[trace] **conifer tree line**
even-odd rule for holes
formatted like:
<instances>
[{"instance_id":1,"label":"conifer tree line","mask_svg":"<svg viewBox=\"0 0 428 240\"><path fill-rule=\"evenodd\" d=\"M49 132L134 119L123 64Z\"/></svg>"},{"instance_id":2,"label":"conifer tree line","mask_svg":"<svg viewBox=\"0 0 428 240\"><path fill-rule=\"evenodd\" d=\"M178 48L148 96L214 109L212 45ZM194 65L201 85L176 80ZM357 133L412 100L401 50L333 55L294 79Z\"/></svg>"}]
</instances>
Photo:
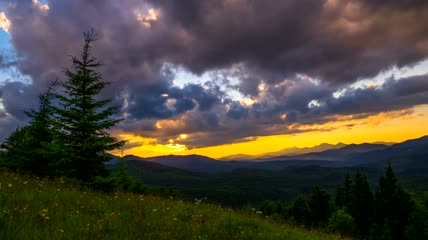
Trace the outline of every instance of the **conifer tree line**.
<instances>
[{"instance_id":1,"label":"conifer tree line","mask_svg":"<svg viewBox=\"0 0 428 240\"><path fill-rule=\"evenodd\" d=\"M96 176L105 177L109 175L109 171L105 168L105 162L111 160L111 156L107 152L122 147L125 142L118 140L110 135L108 131L122 120L115 117L119 110L118 106L111 106L111 99L98 100L101 91L110 83L103 80L101 75L96 70L103 65L92 55L92 44L96 39L96 35L93 30L84 34L84 41L80 57L72 57L72 68L64 70L66 81L57 80L50 84L47 90L38 97L38 109L25 112L30 120L28 125L17 128L1 145L1 151L0 165L16 171L30 172L40 176L64 176L87 180Z\"/></svg>"},{"instance_id":2,"label":"conifer tree line","mask_svg":"<svg viewBox=\"0 0 428 240\"><path fill-rule=\"evenodd\" d=\"M380 178L374 191L371 188L366 175L357 170L353 178L347 173L343 185L339 185L334 198L324 189L318 186L314 187L309 197L300 196L291 204L287 206L279 202L265 201L261 207L261 211L266 215L309 228L326 228L332 231L338 232L343 236L349 236L358 239L372 239L403 240L428 239L428 198L424 202L411 196L399 183L389 163L384 175Z\"/></svg>"}]
</instances>

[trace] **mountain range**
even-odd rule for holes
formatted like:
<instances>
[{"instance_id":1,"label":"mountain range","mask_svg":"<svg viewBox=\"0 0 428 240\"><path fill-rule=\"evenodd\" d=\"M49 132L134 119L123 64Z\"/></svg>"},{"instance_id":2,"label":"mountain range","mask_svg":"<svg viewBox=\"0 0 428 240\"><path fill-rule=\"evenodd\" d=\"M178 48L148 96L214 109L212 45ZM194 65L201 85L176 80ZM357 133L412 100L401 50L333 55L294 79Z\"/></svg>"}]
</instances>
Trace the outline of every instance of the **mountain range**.
<instances>
[{"instance_id":1,"label":"mountain range","mask_svg":"<svg viewBox=\"0 0 428 240\"><path fill-rule=\"evenodd\" d=\"M340 167L359 166L379 163L396 158L412 157L416 155L421 155L428 154L428 135L420 138L406 141L401 143L394 144L389 146L385 144L375 143L352 144L348 145L341 143L335 145L327 144L323 144L310 148L297 148L280 151L282 153L293 153L290 155L256 158L251 160L240 158L243 160L229 160L221 159L222 161L199 155L193 155L181 156L173 155L145 158L137 157L139 156L128 155L123 158L126 161L141 161L152 162L179 169L196 172L207 172L211 173L232 171L236 169L248 168L253 169L276 170L282 169L291 166L310 166L315 165L325 167ZM116 158L110 164L116 164L120 159ZM295 154L298 152L302 154Z\"/></svg>"},{"instance_id":2,"label":"mountain range","mask_svg":"<svg viewBox=\"0 0 428 240\"><path fill-rule=\"evenodd\" d=\"M364 153L377 150L382 150L388 148L388 145L378 144L374 144L364 143L362 144L356 144L344 145L341 147L333 149L328 149L323 151L317 152L312 152L304 154L299 155L287 156L280 156L267 159L270 160L286 160L290 159L309 160L331 160L338 161L346 159L353 155L359 154L360 153Z\"/></svg>"},{"instance_id":3,"label":"mountain range","mask_svg":"<svg viewBox=\"0 0 428 240\"><path fill-rule=\"evenodd\" d=\"M281 156L293 156L305 154L310 153L320 152L328 150L337 149L346 146L346 144L342 143L334 144L322 143L324 144L317 145L313 147L306 147L302 148L296 147L287 148L274 152L266 153L258 155L250 155L240 154L228 156L221 158L221 160L249 160L260 159L271 158Z\"/></svg>"}]
</instances>

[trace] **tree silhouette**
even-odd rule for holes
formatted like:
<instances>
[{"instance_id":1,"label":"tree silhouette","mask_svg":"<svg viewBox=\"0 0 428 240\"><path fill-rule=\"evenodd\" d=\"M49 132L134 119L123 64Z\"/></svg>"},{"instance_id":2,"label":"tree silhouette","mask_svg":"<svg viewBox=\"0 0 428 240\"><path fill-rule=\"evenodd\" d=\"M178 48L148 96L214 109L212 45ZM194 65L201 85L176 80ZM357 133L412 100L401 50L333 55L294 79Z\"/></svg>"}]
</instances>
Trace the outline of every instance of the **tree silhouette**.
<instances>
[{"instance_id":1,"label":"tree silhouette","mask_svg":"<svg viewBox=\"0 0 428 240\"><path fill-rule=\"evenodd\" d=\"M290 208L290 214L293 218L298 224L302 224L308 227L310 227L311 223L310 218L310 210L307 201L303 196L299 196L293 203Z\"/></svg>"},{"instance_id":2,"label":"tree silhouette","mask_svg":"<svg viewBox=\"0 0 428 240\"><path fill-rule=\"evenodd\" d=\"M2 143L1 148L5 151L2 165L8 167L13 170L33 172L38 175L48 175L49 173L52 156L51 144L54 138L53 122L52 118L53 114L52 102L55 98L53 91L57 85L57 81L50 84L45 92L39 95L38 102L39 106L37 110L33 109L26 113L30 120L28 125L22 128L18 128Z\"/></svg>"},{"instance_id":3,"label":"tree silhouette","mask_svg":"<svg viewBox=\"0 0 428 240\"><path fill-rule=\"evenodd\" d=\"M103 88L110 84L101 80L101 75L95 70L103 65L96 58L91 55L91 45L96 39L94 31L84 33L84 43L82 52L80 58L72 57L73 69L66 69L65 73L68 79L62 83L63 93L57 95L60 105L55 109L57 116L57 127L59 131L59 147L60 157L55 163L56 168L61 174L84 179L88 179L94 176L107 176L108 172L103 164L112 158L106 152L117 149L124 145L124 141L119 141L110 135L106 130L111 128L121 121L121 119L116 119L112 117L119 111L118 107L107 106L111 101L110 99L98 100L97 98Z\"/></svg>"},{"instance_id":4,"label":"tree silhouette","mask_svg":"<svg viewBox=\"0 0 428 240\"><path fill-rule=\"evenodd\" d=\"M339 185L337 188L336 194L335 203L337 207L343 207L348 210L349 210L351 197L352 197L352 181L350 176L349 173L347 173L345 178L344 185Z\"/></svg>"},{"instance_id":5,"label":"tree silhouette","mask_svg":"<svg viewBox=\"0 0 428 240\"><path fill-rule=\"evenodd\" d=\"M371 235L373 239L379 239L383 237L389 236L394 240L401 240L405 239L405 230L407 225L408 225L411 214L414 208L414 203L411 199L410 195L398 184L398 181L392 169L391 165L390 163L386 169L385 175L380 178L375 193L374 210L374 226Z\"/></svg>"},{"instance_id":6,"label":"tree silhouette","mask_svg":"<svg viewBox=\"0 0 428 240\"><path fill-rule=\"evenodd\" d=\"M349 212L354 219L359 237L363 239L367 238L369 234L372 220L373 210L373 205L374 197L369 184L366 176L359 171L355 174L354 183L352 189Z\"/></svg>"},{"instance_id":7,"label":"tree silhouette","mask_svg":"<svg viewBox=\"0 0 428 240\"><path fill-rule=\"evenodd\" d=\"M315 227L319 227L323 225L326 225L328 221L330 213L330 195L323 189L318 186L315 186L312 191L312 193L309 200L309 205L311 216L312 225Z\"/></svg>"}]
</instances>

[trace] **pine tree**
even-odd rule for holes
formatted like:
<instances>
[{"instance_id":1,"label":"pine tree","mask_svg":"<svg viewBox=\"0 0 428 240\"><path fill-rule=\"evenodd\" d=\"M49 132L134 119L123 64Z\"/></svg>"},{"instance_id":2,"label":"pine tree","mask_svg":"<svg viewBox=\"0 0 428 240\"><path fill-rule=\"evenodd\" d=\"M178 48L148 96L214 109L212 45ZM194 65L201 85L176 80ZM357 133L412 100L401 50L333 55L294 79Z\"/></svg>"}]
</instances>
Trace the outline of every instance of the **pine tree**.
<instances>
[{"instance_id":1,"label":"pine tree","mask_svg":"<svg viewBox=\"0 0 428 240\"><path fill-rule=\"evenodd\" d=\"M409 220L409 224L406 227L405 233L406 237L406 239L428 239L428 212L426 208L421 203L417 203L416 205L415 203L415 208L411 215Z\"/></svg>"},{"instance_id":2,"label":"pine tree","mask_svg":"<svg viewBox=\"0 0 428 240\"><path fill-rule=\"evenodd\" d=\"M30 170L38 175L51 175L51 163L53 158L55 157L52 153L52 143L55 138L55 131L53 128L53 102L55 98L54 91L58 84L57 79L51 83L45 93L39 95L39 107L37 111L33 109L26 113L30 120L29 132L31 145L29 150L32 150L32 155L27 158L32 159L33 163L29 168Z\"/></svg>"},{"instance_id":3,"label":"pine tree","mask_svg":"<svg viewBox=\"0 0 428 240\"><path fill-rule=\"evenodd\" d=\"M347 209L348 208L350 207L350 203L352 196L352 191L353 191L352 187L353 183L351 179L351 177L348 172L348 174L346 174L344 185L344 205Z\"/></svg>"},{"instance_id":4,"label":"pine tree","mask_svg":"<svg viewBox=\"0 0 428 240\"><path fill-rule=\"evenodd\" d=\"M103 164L112 158L106 152L117 149L124 145L124 141L119 141L110 135L107 131L121 121L112 117L119 111L119 107L108 107L112 99L98 100L97 98L101 91L111 83L102 81L102 77L96 70L103 65L96 58L91 55L91 45L96 39L96 35L92 31L84 34L84 43L82 52L80 58L72 57L73 68L64 70L68 79L61 84L64 93L56 95L61 106L56 109L57 119L57 127L60 133L59 144L58 143L57 154L61 156L54 165L58 172L62 174L86 180L94 176L107 176L108 172Z\"/></svg>"},{"instance_id":5,"label":"pine tree","mask_svg":"<svg viewBox=\"0 0 428 240\"><path fill-rule=\"evenodd\" d=\"M385 175L380 178L378 184L375 195L374 208L374 222L375 226L371 234L374 237L387 235L392 237L392 239L401 240L405 239L405 231L414 207L414 203L411 199L410 195L400 186L390 164L389 164L386 170ZM385 223L389 223L386 226Z\"/></svg>"},{"instance_id":6,"label":"pine tree","mask_svg":"<svg viewBox=\"0 0 428 240\"><path fill-rule=\"evenodd\" d=\"M309 228L311 224L310 214L310 210L306 198L302 196L299 196L293 203L291 206L289 211L294 220L299 224L302 224Z\"/></svg>"},{"instance_id":7,"label":"pine tree","mask_svg":"<svg viewBox=\"0 0 428 240\"><path fill-rule=\"evenodd\" d=\"M315 227L319 227L323 225L327 224L330 214L330 195L323 189L318 186L316 186L312 191L311 197L310 197L309 201L309 205L311 216L312 225Z\"/></svg>"},{"instance_id":8,"label":"pine tree","mask_svg":"<svg viewBox=\"0 0 428 240\"><path fill-rule=\"evenodd\" d=\"M19 127L14 130L3 142L0 147L3 154L0 165L9 169L13 171L17 171L24 170L28 164L28 155L29 155L27 151L30 144L28 140L29 138L29 129L28 125L23 127Z\"/></svg>"},{"instance_id":9,"label":"pine tree","mask_svg":"<svg viewBox=\"0 0 428 240\"><path fill-rule=\"evenodd\" d=\"M339 184L336 190L335 202L335 206L339 209L342 209L346 204L345 198L345 194L344 187L340 184Z\"/></svg>"},{"instance_id":10,"label":"pine tree","mask_svg":"<svg viewBox=\"0 0 428 240\"><path fill-rule=\"evenodd\" d=\"M350 206L350 202L352 193L352 181L350 176L349 173L347 173L345 178L344 185L340 185L337 187L335 201L336 206L340 208L344 208L348 211Z\"/></svg>"},{"instance_id":11,"label":"pine tree","mask_svg":"<svg viewBox=\"0 0 428 240\"><path fill-rule=\"evenodd\" d=\"M29 125L21 128L17 128L3 143L1 147L4 151L4 157L2 163L2 165L14 170L30 172L40 175L48 175L51 156L51 146L54 136L52 126L52 116L53 112L52 105L52 101L54 97L53 91L57 84L57 80L50 85L45 93L39 95L38 102L39 106L37 111L33 109L26 113L30 120Z\"/></svg>"},{"instance_id":12,"label":"pine tree","mask_svg":"<svg viewBox=\"0 0 428 240\"><path fill-rule=\"evenodd\" d=\"M354 219L356 224L357 232L360 238L365 239L368 237L370 230L372 219L373 209L373 205L374 197L369 184L366 176L359 171L355 175L354 183L352 189L353 189L350 201L350 205L349 212Z\"/></svg>"}]
</instances>

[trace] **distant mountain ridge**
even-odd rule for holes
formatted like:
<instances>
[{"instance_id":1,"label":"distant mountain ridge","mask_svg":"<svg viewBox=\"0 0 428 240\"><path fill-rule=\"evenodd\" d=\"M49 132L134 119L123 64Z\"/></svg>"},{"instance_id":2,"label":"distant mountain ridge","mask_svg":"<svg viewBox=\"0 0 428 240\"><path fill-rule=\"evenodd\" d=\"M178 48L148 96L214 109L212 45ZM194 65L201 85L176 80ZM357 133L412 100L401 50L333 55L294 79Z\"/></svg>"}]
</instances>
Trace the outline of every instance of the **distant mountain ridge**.
<instances>
[{"instance_id":1,"label":"distant mountain ridge","mask_svg":"<svg viewBox=\"0 0 428 240\"><path fill-rule=\"evenodd\" d=\"M149 162L153 162L161 164L166 166L173 167L190 171L201 172L208 172L229 171L234 169L235 167L228 162L224 161L219 161L205 156L197 155L187 155L185 156L171 155L155 157L143 158L131 155L128 155L123 158L127 161L134 160L141 160Z\"/></svg>"},{"instance_id":2,"label":"distant mountain ridge","mask_svg":"<svg viewBox=\"0 0 428 240\"><path fill-rule=\"evenodd\" d=\"M354 144L346 145L343 147L335 149L331 149L319 152L316 152L299 155L293 156L281 156L268 159L271 160L287 160L291 159L308 160L324 160L337 161L344 160L348 158L352 155L363 153L376 150L382 150L388 148L388 146L381 144L374 144L365 143L361 144Z\"/></svg>"},{"instance_id":3,"label":"distant mountain ridge","mask_svg":"<svg viewBox=\"0 0 428 240\"><path fill-rule=\"evenodd\" d=\"M327 150L338 149L346 146L347 145L341 142L337 144L332 144L324 143L317 145L313 147L306 147L302 148L296 147L288 148L275 152L264 154L262 155L264 158L270 156L274 155L275 156L285 156L283 155L291 156L295 156L310 153L326 151Z\"/></svg>"},{"instance_id":4,"label":"distant mountain ridge","mask_svg":"<svg viewBox=\"0 0 428 240\"><path fill-rule=\"evenodd\" d=\"M336 144L332 144L324 143L317 145L313 147L306 147L302 148L296 147L287 148L274 152L266 153L258 155L252 155L240 154L228 156L221 158L221 160L251 160L256 159L271 158L279 156L295 156L309 153L320 152L333 149L338 149L347 146L346 144L339 142L341 143Z\"/></svg>"},{"instance_id":5,"label":"distant mountain ridge","mask_svg":"<svg viewBox=\"0 0 428 240\"><path fill-rule=\"evenodd\" d=\"M379 165L385 161L400 158L411 158L415 156L421 156L428 155L428 135L420 138L406 141L389 146L382 144L373 144L367 143L346 145L342 147L334 149L330 149L319 152L313 152L299 155L289 156L279 156L275 157L250 160L230 161L220 161L205 156L197 155L178 156L174 155L144 158L132 155L128 155L123 158L126 161L140 161L151 162L178 169L194 172L204 172L211 173L232 171L238 169L249 169L280 170L292 166L310 166L333 167L341 167L358 166L370 164L375 164ZM116 164L121 160L117 157L107 164ZM324 145L323 147L332 147L331 146Z\"/></svg>"},{"instance_id":6,"label":"distant mountain ridge","mask_svg":"<svg viewBox=\"0 0 428 240\"><path fill-rule=\"evenodd\" d=\"M395 144L387 148L368 152L362 153L352 156L345 161L350 165L355 165L368 164L376 162L387 161L400 158L419 156L428 155L428 136L424 136L420 138L404 141L405 142Z\"/></svg>"}]
</instances>

